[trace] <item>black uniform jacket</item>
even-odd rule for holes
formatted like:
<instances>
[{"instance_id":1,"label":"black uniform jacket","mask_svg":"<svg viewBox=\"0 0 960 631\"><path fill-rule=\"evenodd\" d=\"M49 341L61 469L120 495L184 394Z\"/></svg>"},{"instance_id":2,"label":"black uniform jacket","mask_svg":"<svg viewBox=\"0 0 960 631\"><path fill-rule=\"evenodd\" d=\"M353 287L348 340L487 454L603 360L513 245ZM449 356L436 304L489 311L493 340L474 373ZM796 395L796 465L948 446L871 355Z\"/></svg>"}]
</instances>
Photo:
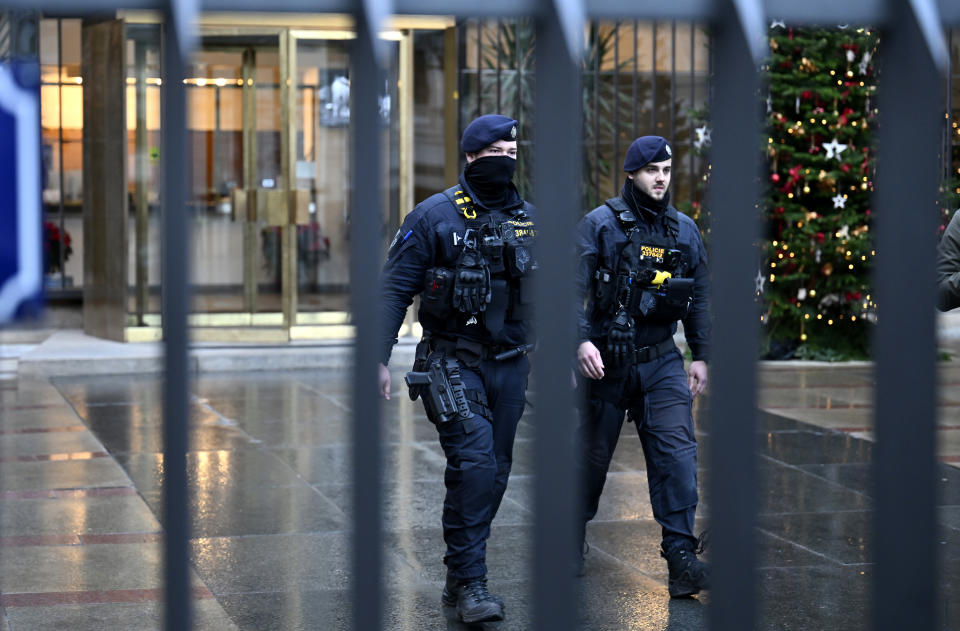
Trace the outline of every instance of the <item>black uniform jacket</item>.
<instances>
[{"instance_id":1,"label":"black uniform jacket","mask_svg":"<svg viewBox=\"0 0 960 631\"><path fill-rule=\"evenodd\" d=\"M381 310L380 359L383 364L387 364L407 309L415 296L423 290L427 270L436 267L454 268L464 246L463 239L466 228L464 215L444 192L431 196L419 204L406 216L389 249L380 282ZM474 316L458 312L446 320L441 321L422 310L418 317L425 331L450 337L462 337L482 344L514 347L527 343L529 334L529 321L506 319L498 340L493 339L484 324L482 312ZM523 207L529 217L535 220L535 208L523 200L511 183L505 201L496 210L507 212ZM472 193L461 175L459 188L473 200L478 219L482 219L485 212L491 212Z\"/></svg>"},{"instance_id":2,"label":"black uniform jacket","mask_svg":"<svg viewBox=\"0 0 960 631\"><path fill-rule=\"evenodd\" d=\"M579 338L581 342L591 340L596 344L604 338L613 315L596 310L592 300L595 273L598 268L616 270L617 256L627 241L627 236L618 218L608 206L602 205L586 215L578 224L577 245L578 265L577 280L578 300L576 306ZM683 320L685 336L694 360L708 360L708 341L710 327L708 301L708 273L705 250L696 224L686 214L679 213L679 235L676 246L683 252L686 268L684 276L694 278L694 298L687 316ZM639 317L636 321L636 343L638 347L658 343L673 335L677 329L676 322L669 324L646 323ZM666 228L662 214L642 207L637 214L637 224L640 231L661 242L666 241Z\"/></svg>"}]
</instances>

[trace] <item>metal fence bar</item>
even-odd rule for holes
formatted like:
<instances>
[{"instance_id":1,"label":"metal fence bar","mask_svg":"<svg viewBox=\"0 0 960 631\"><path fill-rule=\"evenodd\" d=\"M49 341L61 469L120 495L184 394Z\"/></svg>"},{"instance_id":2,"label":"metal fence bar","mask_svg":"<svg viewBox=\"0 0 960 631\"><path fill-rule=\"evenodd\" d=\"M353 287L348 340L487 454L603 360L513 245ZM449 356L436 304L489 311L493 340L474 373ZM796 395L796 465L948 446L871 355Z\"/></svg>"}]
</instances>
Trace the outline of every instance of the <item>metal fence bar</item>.
<instances>
[{"instance_id":1,"label":"metal fence bar","mask_svg":"<svg viewBox=\"0 0 960 631\"><path fill-rule=\"evenodd\" d=\"M638 124L637 117L638 108L638 59L639 55L638 32L638 19L633 19L633 74L631 88L632 102L633 106L631 109L632 116L631 121L631 141L638 137Z\"/></svg>"},{"instance_id":2,"label":"metal fence bar","mask_svg":"<svg viewBox=\"0 0 960 631\"><path fill-rule=\"evenodd\" d=\"M536 201L539 210L537 257L540 265L535 293L537 336L543 342L534 357L537 384L534 497L534 628L541 631L561 631L577 628L578 598L572 567L576 555L575 524L579 482L574 441L576 412L570 384L570 350L575 339L573 278L574 274L573 236L581 198L579 187L582 158L578 152L569 151L571 138L580 138L582 18L572 2L555 4L547 1L537 20L535 96L536 116L534 135L536 154L534 158Z\"/></svg>"},{"instance_id":3,"label":"metal fence bar","mask_svg":"<svg viewBox=\"0 0 960 631\"><path fill-rule=\"evenodd\" d=\"M677 90L676 77L676 57L677 53L676 44L676 20L671 20L671 43L670 47L671 55L670 84L669 113L669 141L671 146L675 146L676 126Z\"/></svg>"},{"instance_id":4,"label":"metal fence bar","mask_svg":"<svg viewBox=\"0 0 960 631\"><path fill-rule=\"evenodd\" d=\"M651 21L651 88L651 125L649 134L657 134L657 129L656 125L657 121L657 42L657 25L656 21Z\"/></svg>"},{"instance_id":5,"label":"metal fence bar","mask_svg":"<svg viewBox=\"0 0 960 631\"><path fill-rule=\"evenodd\" d=\"M620 156L620 101L619 97L620 91L620 59L619 55L620 43L620 29L621 23L618 19L614 25L614 58L613 77L611 95L611 99L614 110L614 118L612 134L613 146L613 156ZM616 197L619 193L619 178L615 175L617 171L615 168L611 170L611 197Z\"/></svg>"},{"instance_id":6,"label":"metal fence bar","mask_svg":"<svg viewBox=\"0 0 960 631\"><path fill-rule=\"evenodd\" d=\"M462 121L465 113L463 103L465 103L464 95L468 86L468 84L465 73L460 70L466 68L467 60L467 47L469 22L458 20L455 25L457 57L456 83L457 87L456 96L454 100L456 113L456 129L459 130L463 128ZM456 160L458 168L460 159L458 157ZM459 142L455 144L459 148Z\"/></svg>"},{"instance_id":7,"label":"metal fence bar","mask_svg":"<svg viewBox=\"0 0 960 631\"><path fill-rule=\"evenodd\" d=\"M689 192L689 198L692 203L696 200L696 183L694 142L695 128L695 118L691 115L689 121L689 127L690 133L687 144L688 152L688 174L690 187ZM689 110L695 108L696 98L696 57L695 53L696 27L696 22L691 22L689 26L690 30L690 103ZM677 188L679 190L679 181Z\"/></svg>"},{"instance_id":8,"label":"metal fence bar","mask_svg":"<svg viewBox=\"0 0 960 631\"><path fill-rule=\"evenodd\" d=\"M714 564L709 622L713 631L737 631L755 628L756 616L755 569L757 554L754 534L757 510L755 435L756 416L755 387L758 317L751 281L757 275L755 245L759 224L755 206L760 196L758 181L758 148L760 144L760 118L758 93L759 83L756 60L751 56L746 25L739 18L735 0L719 2L715 22L716 74L713 87L713 134L711 202L712 215L723 219L711 223L710 257L714 264L711 280L711 306L714 322L711 345L709 436L709 459L712 471L724 474L711 476L711 553Z\"/></svg>"},{"instance_id":9,"label":"metal fence bar","mask_svg":"<svg viewBox=\"0 0 960 631\"><path fill-rule=\"evenodd\" d=\"M600 25L594 21L591 25L594 47L593 54L594 58L592 71L593 75L592 116L592 124L594 136L593 149L594 153L592 185L594 194L598 197L600 196L600 180L601 176L600 165L600 107L599 88L601 77L601 51L599 43L600 37Z\"/></svg>"},{"instance_id":10,"label":"metal fence bar","mask_svg":"<svg viewBox=\"0 0 960 631\"><path fill-rule=\"evenodd\" d=\"M873 451L875 572L872 603L874 628L880 631L899 629L934 629L937 622L936 522L935 503L936 345L934 320L938 168L937 150L942 102L942 83L937 64L909 0L897 0L882 41L883 80L878 98L883 123L879 128L877 170L876 263L874 281L878 311L874 355L876 362L876 442ZM909 267L898 254L905 248L912 253ZM909 287L910 299L904 300L904 287ZM909 331L909 342L904 344L903 331Z\"/></svg>"},{"instance_id":11,"label":"metal fence bar","mask_svg":"<svg viewBox=\"0 0 960 631\"><path fill-rule=\"evenodd\" d=\"M58 80L57 84L58 134L58 144L57 148L58 158L58 179L59 191L65 191L65 179L63 151L64 144L63 131L63 82ZM57 19L57 67L58 77L62 76L63 70L63 52L62 19ZM60 289L66 289L66 248L59 248ZM64 194L59 194L58 199L58 219L60 234L66 234L65 217L65 205Z\"/></svg>"},{"instance_id":12,"label":"metal fence bar","mask_svg":"<svg viewBox=\"0 0 960 631\"><path fill-rule=\"evenodd\" d=\"M494 111L499 113L502 109L502 105L501 101L502 97L502 56L501 52L502 42L502 21L499 17L496 21L496 107Z\"/></svg>"},{"instance_id":13,"label":"metal fence bar","mask_svg":"<svg viewBox=\"0 0 960 631\"><path fill-rule=\"evenodd\" d=\"M183 0L170 0L165 9L163 46L164 78L162 89L163 170L162 255L162 325L164 345L163 416L163 475L164 581L165 596L164 623L167 631L188 631L192 628L193 608L190 587L189 558L189 529L190 523L186 455L189 450L187 424L189 418L188 313L190 302L190 248L183 245L191 243L191 221L186 208L187 164L186 120L185 63L189 51L184 28L192 27L193 20Z\"/></svg>"},{"instance_id":14,"label":"metal fence bar","mask_svg":"<svg viewBox=\"0 0 960 631\"><path fill-rule=\"evenodd\" d=\"M477 89L476 108L474 118L481 116L483 113L482 101L483 97L483 66L482 61L483 39L483 22L480 18L476 20L477 28L477 46L476 65Z\"/></svg>"},{"instance_id":15,"label":"metal fence bar","mask_svg":"<svg viewBox=\"0 0 960 631\"><path fill-rule=\"evenodd\" d=\"M518 18L513 21L515 32L514 38L516 67L515 72L516 90L515 115L522 127L530 123L523 115L523 110L522 106L524 97L523 90L524 81L523 68L524 64L523 60L521 42L521 31L525 26L522 19Z\"/></svg>"},{"instance_id":16,"label":"metal fence bar","mask_svg":"<svg viewBox=\"0 0 960 631\"><path fill-rule=\"evenodd\" d=\"M371 264L370 253L382 251L380 227L382 223L381 158L381 126L378 107L378 94L386 61L378 56L379 17L386 14L385 0L357 0L355 14L357 35L351 50L351 100L350 197L351 201L350 252L351 305L352 321L355 329L352 404L353 409L352 440L354 490L353 496L352 583L352 623L355 630L376 631L382 628L383 558L382 490L381 485L382 459L381 412L377 386L378 340L378 266Z\"/></svg>"},{"instance_id":17,"label":"metal fence bar","mask_svg":"<svg viewBox=\"0 0 960 631\"><path fill-rule=\"evenodd\" d=\"M843 2L832 0L767 0L755 3L765 9L764 13L786 21L820 24L859 23L878 23L886 17L888 0L850 0ZM486 0L482 3L445 0L398 0L393 7L396 14L453 15L457 17L499 17L531 15L539 9L540 0ZM647 3L642 6L622 0L591 0L587 7L589 16L596 18L612 16L634 16L650 19L698 20L713 13L717 0L676 0L658 5ZM259 12L268 9L275 12L328 13L351 13L354 9L354 0L272 0L268 5L262 0L204 0L197 3L202 11ZM75 13L79 9L89 12L114 11L121 8L127 10L163 10L166 0L83 0L82 5L75 0L3 0L6 8L70 12ZM930 4L938 8L944 25L960 25L960 4L953 0L935 0Z\"/></svg>"}]
</instances>

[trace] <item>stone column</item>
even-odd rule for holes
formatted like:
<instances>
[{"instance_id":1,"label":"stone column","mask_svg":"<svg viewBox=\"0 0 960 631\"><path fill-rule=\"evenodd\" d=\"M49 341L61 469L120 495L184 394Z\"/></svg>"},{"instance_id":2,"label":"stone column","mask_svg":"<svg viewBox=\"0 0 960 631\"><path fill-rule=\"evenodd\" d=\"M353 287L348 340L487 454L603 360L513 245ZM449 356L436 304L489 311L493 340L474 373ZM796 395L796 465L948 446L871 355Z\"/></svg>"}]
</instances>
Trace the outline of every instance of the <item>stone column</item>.
<instances>
[{"instance_id":1,"label":"stone column","mask_svg":"<svg viewBox=\"0 0 960 631\"><path fill-rule=\"evenodd\" d=\"M83 311L84 331L89 335L123 342L127 313L127 240L128 216L126 101L125 32L123 20L85 20L82 27L83 129L83 254L84 258Z\"/></svg>"}]
</instances>

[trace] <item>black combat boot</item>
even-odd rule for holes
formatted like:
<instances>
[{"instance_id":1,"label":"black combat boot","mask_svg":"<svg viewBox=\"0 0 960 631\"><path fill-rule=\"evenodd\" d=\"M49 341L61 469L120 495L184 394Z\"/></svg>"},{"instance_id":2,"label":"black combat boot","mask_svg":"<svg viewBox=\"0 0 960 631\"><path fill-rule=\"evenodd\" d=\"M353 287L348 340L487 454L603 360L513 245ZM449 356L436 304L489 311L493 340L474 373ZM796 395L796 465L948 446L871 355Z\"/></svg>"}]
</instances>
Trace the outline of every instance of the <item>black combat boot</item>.
<instances>
[{"instance_id":1,"label":"black combat boot","mask_svg":"<svg viewBox=\"0 0 960 631\"><path fill-rule=\"evenodd\" d=\"M687 597L698 593L702 590L710 588L710 570L709 565L699 560L696 555L703 552L703 543L704 537L702 534L700 539L696 544L688 539L672 544L668 550L662 544L660 554L667 561L669 572L669 582L668 591L672 598Z\"/></svg>"},{"instance_id":2,"label":"black combat boot","mask_svg":"<svg viewBox=\"0 0 960 631\"><path fill-rule=\"evenodd\" d=\"M449 570L446 575L446 581L442 596L443 603L452 607L456 606L457 602L457 586L458 580ZM490 594L490 597L501 606L505 608L505 605L501 597L495 594ZM481 579L486 583L486 578Z\"/></svg>"},{"instance_id":3,"label":"black combat boot","mask_svg":"<svg viewBox=\"0 0 960 631\"><path fill-rule=\"evenodd\" d=\"M456 606L460 619L465 623L471 623L502 620L504 616L504 605L502 599L488 592L486 577L458 580L448 573L446 582L442 595L442 603L451 607Z\"/></svg>"}]
</instances>

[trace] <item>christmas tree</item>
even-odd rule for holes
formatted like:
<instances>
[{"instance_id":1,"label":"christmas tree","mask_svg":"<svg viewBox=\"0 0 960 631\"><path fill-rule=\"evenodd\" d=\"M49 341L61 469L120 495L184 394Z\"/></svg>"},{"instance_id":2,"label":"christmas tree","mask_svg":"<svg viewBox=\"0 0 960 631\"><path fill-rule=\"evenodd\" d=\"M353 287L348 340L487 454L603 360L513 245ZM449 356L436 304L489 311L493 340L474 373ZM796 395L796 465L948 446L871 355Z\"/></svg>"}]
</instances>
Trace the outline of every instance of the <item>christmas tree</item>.
<instances>
[{"instance_id":1,"label":"christmas tree","mask_svg":"<svg viewBox=\"0 0 960 631\"><path fill-rule=\"evenodd\" d=\"M764 202L768 230L756 279L756 291L764 306L762 320L768 357L796 357L814 359L866 358L876 310L869 284L874 253L870 231L874 165L876 69L878 33L868 28L795 28L774 21L770 30L769 94L767 98L769 186Z\"/></svg>"}]
</instances>

